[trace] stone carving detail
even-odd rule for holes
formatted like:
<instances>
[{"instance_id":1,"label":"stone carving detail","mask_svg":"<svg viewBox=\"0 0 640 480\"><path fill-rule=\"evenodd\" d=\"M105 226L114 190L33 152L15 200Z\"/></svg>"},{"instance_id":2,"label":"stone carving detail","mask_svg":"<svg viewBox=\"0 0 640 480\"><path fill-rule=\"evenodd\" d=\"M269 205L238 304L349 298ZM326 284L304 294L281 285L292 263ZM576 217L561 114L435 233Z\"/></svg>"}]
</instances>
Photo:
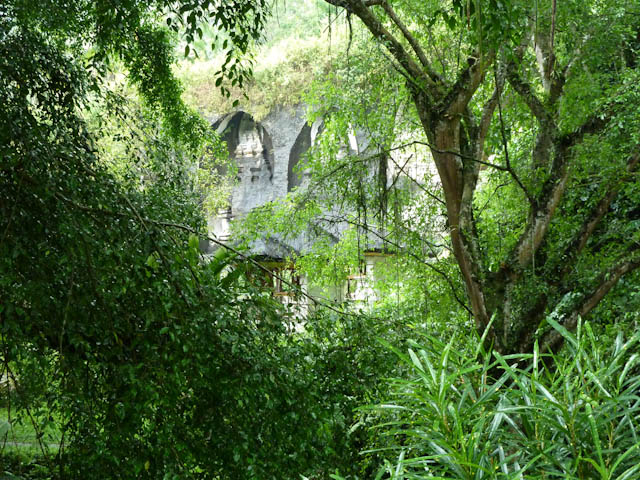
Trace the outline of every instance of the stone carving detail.
<instances>
[{"instance_id":1,"label":"stone carving detail","mask_svg":"<svg viewBox=\"0 0 640 480\"><path fill-rule=\"evenodd\" d=\"M272 199L274 167L274 155L272 139L266 129L245 112L235 112L224 117L213 125L216 130L226 142L230 157L235 161L237 169L237 183L233 190L231 202L231 212L227 212L227 216L241 216L247 213L252 209L267 202Z\"/></svg>"},{"instance_id":2,"label":"stone carving detail","mask_svg":"<svg viewBox=\"0 0 640 480\"><path fill-rule=\"evenodd\" d=\"M209 231L221 241L230 241L230 222L237 218L242 218L255 208L285 196L295 188L304 188L308 181L308 174L299 166L323 129L323 119L318 119L310 126L306 121L304 104L292 109L280 108L275 110L259 123L248 113L240 111L227 114L213 122L213 126L226 142L230 157L237 167L237 182L232 191L230 206L209 219ZM265 239L255 241L250 250L258 256L267 256L273 258L284 258L292 252L303 252L310 242L304 234L300 238L283 240L272 235ZM349 136L349 145L345 146L344 154L351 153L362 154L368 151L370 140L364 133L354 131ZM345 226L335 226L336 232L326 232L334 235L336 241Z\"/></svg>"}]
</instances>

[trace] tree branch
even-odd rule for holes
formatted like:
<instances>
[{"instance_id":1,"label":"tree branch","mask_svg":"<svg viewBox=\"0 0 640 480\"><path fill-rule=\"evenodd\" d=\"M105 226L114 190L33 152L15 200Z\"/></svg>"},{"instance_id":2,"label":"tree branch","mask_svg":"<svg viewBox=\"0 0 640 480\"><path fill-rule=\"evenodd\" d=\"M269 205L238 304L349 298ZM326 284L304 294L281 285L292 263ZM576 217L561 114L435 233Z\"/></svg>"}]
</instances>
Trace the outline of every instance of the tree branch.
<instances>
[{"instance_id":1,"label":"tree branch","mask_svg":"<svg viewBox=\"0 0 640 480\"><path fill-rule=\"evenodd\" d=\"M479 125L478 135L475 150L476 157L480 159L484 158L484 145L493 117L496 108L504 86L505 77L505 73L504 69L500 69L500 72L496 72L495 79L495 87L492 95L483 108Z\"/></svg>"},{"instance_id":2,"label":"tree branch","mask_svg":"<svg viewBox=\"0 0 640 480\"><path fill-rule=\"evenodd\" d=\"M444 80L431 66L424 52L414 37L409 31L402 21L398 17L388 1L383 1L382 6L389 17L402 33L405 38L412 48L428 75L435 82L445 84Z\"/></svg>"},{"instance_id":3,"label":"tree branch","mask_svg":"<svg viewBox=\"0 0 640 480\"><path fill-rule=\"evenodd\" d=\"M494 62L496 54L494 50L491 50L485 54L476 52L467 58L467 62L468 66L462 71L458 79L443 99L441 105L446 117L451 118L461 115L467 107L470 100L480 84L488 68Z\"/></svg>"},{"instance_id":4,"label":"tree branch","mask_svg":"<svg viewBox=\"0 0 640 480\"><path fill-rule=\"evenodd\" d=\"M243 253L237 249L217 239L203 233L187 225L171 222L150 219L142 216L136 211L132 214L102 209L97 209L84 205L78 203L61 195L55 194L59 199L77 209L90 213L137 220L146 228L145 224L150 224L160 227L178 229L205 239L235 254L239 257L284 283L302 296L308 299L314 304L330 310L341 315L356 315L352 313L338 309L327 303L323 302L307 293L298 286L278 275L251 257Z\"/></svg>"},{"instance_id":5,"label":"tree branch","mask_svg":"<svg viewBox=\"0 0 640 480\"><path fill-rule=\"evenodd\" d=\"M435 82L431 79L413 59L398 40L390 33L373 13L369 9L367 4L360 0L325 0L331 4L345 9L349 12L356 15L365 25L373 36L385 46L411 77L415 78L421 90L430 97L429 88L433 89L438 87Z\"/></svg>"},{"instance_id":6,"label":"tree branch","mask_svg":"<svg viewBox=\"0 0 640 480\"><path fill-rule=\"evenodd\" d=\"M640 267L640 254L637 253L639 247L636 246L630 253L630 257L622 260L602 274L600 276L596 286L592 291L584 295L581 301L572 312L568 315L563 323L564 327L570 330L575 328L579 318L584 317L590 313L618 282L624 275ZM559 332L552 330L545 335L540 344L542 352L550 351L554 352L562 345L563 338Z\"/></svg>"},{"instance_id":7,"label":"tree branch","mask_svg":"<svg viewBox=\"0 0 640 480\"><path fill-rule=\"evenodd\" d=\"M611 204L619 192L626 179L623 177L612 186L608 190L591 212L560 258L562 263L562 267L559 278L564 277L570 270L575 260L586 245L599 223L608 211ZM636 169L640 160L640 149L636 149L627 162L627 173L632 174Z\"/></svg>"},{"instance_id":8,"label":"tree branch","mask_svg":"<svg viewBox=\"0 0 640 480\"><path fill-rule=\"evenodd\" d=\"M445 202L427 189L415 179L408 174L404 169L404 167L400 166L393 157L394 156L389 155L389 157L396 167L410 179L414 183L428 196L434 200L438 202L444 206L446 206Z\"/></svg>"},{"instance_id":9,"label":"tree branch","mask_svg":"<svg viewBox=\"0 0 640 480\"><path fill-rule=\"evenodd\" d=\"M540 123L541 124L553 123L551 117L547 112L542 102L535 94L532 89L531 85L523 80L518 72L515 62L510 62L507 68L507 78L510 84L523 100Z\"/></svg>"},{"instance_id":10,"label":"tree branch","mask_svg":"<svg viewBox=\"0 0 640 480\"><path fill-rule=\"evenodd\" d=\"M529 222L510 255L508 260L501 269L499 275L508 273L513 274L520 271L530 263L543 240L555 212L563 196L569 174L568 166L571 148L582 141L585 135L596 132L606 125L609 117L601 118L597 116L591 118L576 131L570 134L555 138L555 153L551 168L551 174L543 186L540 196L535 199L535 207L530 216Z\"/></svg>"},{"instance_id":11,"label":"tree branch","mask_svg":"<svg viewBox=\"0 0 640 480\"><path fill-rule=\"evenodd\" d=\"M502 113L502 108L499 95L498 97L497 104L498 108L500 124L500 128L501 136L505 158L506 169L522 191L523 191L532 209L535 205L534 200L532 196L522 182L512 167L509 156L508 148L508 144L506 136L503 118Z\"/></svg>"}]
</instances>

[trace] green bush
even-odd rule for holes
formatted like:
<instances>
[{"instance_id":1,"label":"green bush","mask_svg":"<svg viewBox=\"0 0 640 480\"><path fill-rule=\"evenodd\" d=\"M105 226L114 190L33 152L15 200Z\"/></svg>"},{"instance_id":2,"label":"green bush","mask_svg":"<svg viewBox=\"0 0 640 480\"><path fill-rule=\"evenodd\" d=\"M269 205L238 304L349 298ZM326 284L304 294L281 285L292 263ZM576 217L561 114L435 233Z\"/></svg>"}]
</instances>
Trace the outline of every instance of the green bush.
<instances>
[{"instance_id":1,"label":"green bush","mask_svg":"<svg viewBox=\"0 0 640 480\"><path fill-rule=\"evenodd\" d=\"M553 321L548 321L564 336L565 346L561 355L541 355L537 346L532 354L502 356L485 352L479 339L474 349L460 351L429 336L421 344L413 343L407 355L397 352L412 372L411 379L394 379L394 400L369 409L378 414L384 434L375 449L387 455L386 465L379 471L378 478L409 479L617 479L624 480L640 478L638 426L640 422L640 373L636 351L640 336L638 332L625 342L621 333L612 341L604 342L594 334L588 324L580 325L574 335Z\"/></svg>"}]
</instances>

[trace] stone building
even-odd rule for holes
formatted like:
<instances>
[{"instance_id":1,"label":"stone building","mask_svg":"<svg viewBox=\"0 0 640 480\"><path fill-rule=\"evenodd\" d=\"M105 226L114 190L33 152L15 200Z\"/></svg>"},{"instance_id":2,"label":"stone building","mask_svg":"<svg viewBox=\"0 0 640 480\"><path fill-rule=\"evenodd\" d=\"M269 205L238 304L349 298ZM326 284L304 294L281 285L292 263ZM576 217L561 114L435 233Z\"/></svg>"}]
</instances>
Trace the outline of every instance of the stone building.
<instances>
[{"instance_id":1,"label":"stone building","mask_svg":"<svg viewBox=\"0 0 640 480\"><path fill-rule=\"evenodd\" d=\"M259 122L246 112L240 111L230 113L215 120L213 126L226 142L230 157L237 165L237 176L228 207L209 219L209 232L222 241L232 242L230 224L235 219L241 219L253 209L285 196L296 187L304 188L306 180L305 175L298 173L297 166L322 130L322 120L316 121L312 126L306 122L304 105L291 109L278 109ZM379 263L388 261L388 257L376 245L375 239L369 243L370 249L364 253L364 261L360 271L350 276L344 284L331 289L322 291L311 286L305 278L301 277L287 259L305 254L312 240L306 235L286 240L271 234L251 245L251 255L276 275L264 279L274 290L274 294L285 303L306 303L294 290L301 289L313 296L336 302L351 301L370 303L377 298L371 282ZM352 153L368 154L369 142L365 135L353 134L349 138L348 150ZM337 225L334 231L326 232L328 237L337 242L341 232L346 226ZM277 277L284 277L294 288L283 282Z\"/></svg>"}]
</instances>

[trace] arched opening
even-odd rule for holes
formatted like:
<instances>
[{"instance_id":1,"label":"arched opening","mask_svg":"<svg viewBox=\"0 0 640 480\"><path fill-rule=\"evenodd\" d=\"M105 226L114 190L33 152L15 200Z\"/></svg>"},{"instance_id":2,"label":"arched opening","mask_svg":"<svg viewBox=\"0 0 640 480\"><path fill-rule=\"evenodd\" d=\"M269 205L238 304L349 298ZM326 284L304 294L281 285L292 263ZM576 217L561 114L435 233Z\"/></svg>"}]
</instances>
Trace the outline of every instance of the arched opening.
<instances>
[{"instance_id":1,"label":"arched opening","mask_svg":"<svg viewBox=\"0 0 640 480\"><path fill-rule=\"evenodd\" d=\"M294 144L290 151L287 173L287 191L289 192L293 189L300 186L304 181L307 172L299 171L296 167L312 145L315 143L316 139L321 133L324 127L324 123L322 118L318 118L310 125L305 123L295 140Z\"/></svg>"},{"instance_id":2,"label":"arched opening","mask_svg":"<svg viewBox=\"0 0 640 480\"><path fill-rule=\"evenodd\" d=\"M252 209L271 200L273 186L274 160L273 143L271 137L265 128L250 115L241 111L230 114L215 122L213 126L226 143L230 158L235 164L237 168L237 183L234 187L232 194L230 212L226 213L229 217L246 214Z\"/></svg>"},{"instance_id":3,"label":"arched opening","mask_svg":"<svg viewBox=\"0 0 640 480\"><path fill-rule=\"evenodd\" d=\"M288 180L287 187L287 191L289 192L301 185L303 176L302 172L296 171L296 167L303 155L307 152L311 145L311 126L305 124L298 135L290 152L289 159L287 176Z\"/></svg>"}]
</instances>

